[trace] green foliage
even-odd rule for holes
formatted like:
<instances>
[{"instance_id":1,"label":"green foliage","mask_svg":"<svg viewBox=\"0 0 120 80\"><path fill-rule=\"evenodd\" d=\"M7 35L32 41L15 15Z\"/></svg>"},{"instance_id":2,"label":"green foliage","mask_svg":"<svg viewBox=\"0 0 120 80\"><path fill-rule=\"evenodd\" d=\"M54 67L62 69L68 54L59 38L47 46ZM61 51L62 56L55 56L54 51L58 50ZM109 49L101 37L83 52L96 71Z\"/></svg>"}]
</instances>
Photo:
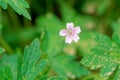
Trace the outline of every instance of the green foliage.
<instances>
[{"instance_id":1,"label":"green foliage","mask_svg":"<svg viewBox=\"0 0 120 80\"><path fill-rule=\"evenodd\" d=\"M106 51L110 49L112 45L111 41L109 37L103 34L97 34L96 32L95 37L95 41L99 42L98 43L97 48L98 46L100 50L101 49L105 51L106 49Z\"/></svg>"},{"instance_id":2,"label":"green foliage","mask_svg":"<svg viewBox=\"0 0 120 80\"><path fill-rule=\"evenodd\" d=\"M87 67L91 67L89 68L93 70L100 69L100 76L104 79L106 80L110 78L108 77L113 74L116 69L118 69L118 71L115 72L116 74L114 78L114 80L118 80L120 78L116 75L120 75L118 73L119 69L120 60L117 54L119 54L119 49L116 45L112 45L112 42L109 37L106 36L102 34L96 34L96 35L95 39L98 43L96 47L96 48L91 49L91 51L92 53L88 55L87 55L81 60L81 64L82 64Z\"/></svg>"},{"instance_id":3,"label":"green foliage","mask_svg":"<svg viewBox=\"0 0 120 80\"><path fill-rule=\"evenodd\" d=\"M4 69L4 73L9 76L9 79L14 80L18 79L17 78L17 55L16 54L14 55L9 56L5 54L3 54L2 58L0 60L0 65L2 66L1 70L3 68ZM0 80L4 80L5 77L2 77L3 79ZM9 70L9 73L6 71ZM0 74L0 76L2 76L2 74Z\"/></svg>"},{"instance_id":4,"label":"green foliage","mask_svg":"<svg viewBox=\"0 0 120 80\"><path fill-rule=\"evenodd\" d=\"M25 17L29 19L31 19L31 18L27 10L25 9L30 7L29 6L28 3L24 0L0 0L0 5L3 9L7 9L7 4L9 4L19 15L23 15Z\"/></svg>"},{"instance_id":5,"label":"green foliage","mask_svg":"<svg viewBox=\"0 0 120 80\"><path fill-rule=\"evenodd\" d=\"M61 50L63 45L63 42L60 36L58 36L59 34L60 28L61 30L63 26L59 19L57 17L50 13L48 13L48 14L37 19L37 23L38 29L42 31L42 45L41 43L42 47L42 50L49 54L49 56L53 56L59 53L60 53ZM43 23L46 22L48 23Z\"/></svg>"},{"instance_id":6,"label":"green foliage","mask_svg":"<svg viewBox=\"0 0 120 80\"><path fill-rule=\"evenodd\" d=\"M120 17L120 0L0 0L0 58L0 80L120 80ZM77 43L73 43L69 45L65 43L65 38L58 35L61 29L65 29L68 22L73 22L75 26L80 26L82 31L79 35L80 39ZM30 7L29 12L30 10L31 18L27 9ZM22 15L27 18L25 19L18 15ZM28 45L33 39L36 39L29 45ZM34 38L39 37L39 40ZM25 49L24 48L25 45L27 45ZM24 52L22 54L23 48ZM28 20L27 19L32 19L30 20L32 21ZM17 12L18 14L14 13Z\"/></svg>"},{"instance_id":7,"label":"green foliage","mask_svg":"<svg viewBox=\"0 0 120 80\"><path fill-rule=\"evenodd\" d=\"M9 57L5 56L7 57L3 57L5 58L3 59L1 64L3 64L2 66L4 65L3 69L2 67L0 72L5 74L0 74L0 76L4 76L0 78L2 79L1 80L9 79L12 80L12 79L17 80L15 79L20 80L24 80L22 79L29 80L35 80L35 79L45 68L47 61L44 59L40 60L41 56L41 53L39 48L40 48L39 44L39 40L37 39L36 39L29 45L31 46L26 46L24 51L24 55L23 57L20 55L13 56ZM18 78L15 78L15 74L17 77ZM18 56L18 58L16 57ZM16 74L17 72L17 76ZM4 61L5 60L7 61Z\"/></svg>"},{"instance_id":8,"label":"green foliage","mask_svg":"<svg viewBox=\"0 0 120 80\"><path fill-rule=\"evenodd\" d=\"M74 58L76 57L72 56L63 54L62 55L58 55L60 56L54 58L52 62L52 69L60 76L67 76L71 78L71 79L75 79L76 77L79 78L85 75L91 74L90 73L87 69L83 68L79 63L78 65L79 62L74 61Z\"/></svg>"},{"instance_id":9,"label":"green foliage","mask_svg":"<svg viewBox=\"0 0 120 80\"><path fill-rule=\"evenodd\" d=\"M18 76L18 80L24 79L27 80L34 80L37 76L40 72L41 74L41 71L45 68L46 62L46 60L43 60L39 61L39 60L41 56L41 54L39 48L40 48L39 44L39 40L37 39L36 39L29 45L31 46L26 46L24 52L24 56L22 62L22 66L17 68L19 69L17 70L21 71L17 73L20 75L17 75L21 77L19 78ZM18 61L20 64L18 64L19 66L21 63L21 60L20 62L18 58Z\"/></svg>"},{"instance_id":10,"label":"green foliage","mask_svg":"<svg viewBox=\"0 0 120 80\"><path fill-rule=\"evenodd\" d=\"M6 66L5 66L1 68L0 71L0 80L13 80L12 73L10 67Z\"/></svg>"}]
</instances>

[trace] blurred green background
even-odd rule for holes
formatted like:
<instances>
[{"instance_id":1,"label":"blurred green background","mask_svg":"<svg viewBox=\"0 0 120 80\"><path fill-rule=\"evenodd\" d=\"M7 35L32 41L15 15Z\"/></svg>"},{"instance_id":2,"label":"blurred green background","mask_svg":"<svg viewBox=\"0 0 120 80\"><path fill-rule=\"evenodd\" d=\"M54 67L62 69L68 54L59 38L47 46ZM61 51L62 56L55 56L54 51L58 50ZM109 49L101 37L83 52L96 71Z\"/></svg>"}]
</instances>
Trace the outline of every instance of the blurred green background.
<instances>
[{"instance_id":1,"label":"blurred green background","mask_svg":"<svg viewBox=\"0 0 120 80\"><path fill-rule=\"evenodd\" d=\"M2 36L0 38L0 46L4 47L9 54L11 54L17 48L22 48L27 44L33 39L36 37L38 37L42 36L41 27L43 26L39 25L41 19L44 18L52 18L52 20L55 20L57 17L58 21L59 19L60 25L56 26L53 25L48 27L53 28L57 28L61 25L64 29L67 22L74 22L75 25L77 26L77 25L81 26L82 31L81 36L82 39L82 33L86 32L95 31L102 33L104 33L110 36L111 36L112 32L113 32L112 27L112 22L118 20L120 12L120 4L119 6L120 1L118 0L25 0L29 3L30 7L29 9L28 9L32 19L30 20L28 20L22 16L21 16L14 12L12 8L9 5L7 10L3 10L2 8L2 13L1 15L3 28L2 32ZM50 23L46 20L43 21L42 24L46 24ZM89 37L89 35L87 36L86 34L85 36L83 35L85 37ZM55 22L52 24L56 24ZM54 30L56 29L52 29ZM55 16L55 19L54 18Z\"/></svg>"},{"instance_id":2,"label":"blurred green background","mask_svg":"<svg viewBox=\"0 0 120 80\"><path fill-rule=\"evenodd\" d=\"M120 12L120 4L119 6L120 1L118 0L25 0L29 3L30 7L29 9L28 9L31 16L32 20L28 20L22 16L20 16L16 13L13 10L9 5L7 10L2 10L2 26L3 24L2 36L0 39L0 45L6 48L8 52L8 53L12 53L13 49L15 50L16 48L23 47L34 38L36 37L40 37L41 36L41 32L39 28L42 26L40 25L38 25L41 18L50 18L48 17L52 15L55 16L60 21L64 29L65 27L66 22L74 22L75 25L77 26L77 25L81 26L82 32L87 31L96 31L102 33L104 33L110 36L111 36L112 32L113 31L111 26L112 22L118 20ZM48 24L47 20L41 23ZM60 25L54 27L58 28ZM53 26L48 26L51 28L53 28ZM54 21L54 18L53 19Z\"/></svg>"},{"instance_id":3,"label":"blurred green background","mask_svg":"<svg viewBox=\"0 0 120 80\"><path fill-rule=\"evenodd\" d=\"M40 40L41 46L41 50L44 52L50 53L50 56L53 56L60 52L66 53L70 55L74 55L76 60L76 61L80 61L83 56L90 53L90 49L96 45L95 41L93 39L95 31L96 32L105 34L111 37L113 33L116 29L120 27L120 17L119 19L120 13L120 0L26 0L28 3L30 7L28 10L30 14L31 18L31 20L29 20L24 17L19 15L9 6L8 5L8 9L4 10L5 9L0 8L0 13L1 23L4 27L0 27L0 46L4 48L5 49L7 54L13 54L18 51L23 52L24 47L31 42L34 38L38 37ZM80 26L80 27L82 31L79 36L81 38L78 43L73 43L72 45L68 45L63 43L64 40L65 39L59 36L59 31L64 28L66 28L66 23L68 22L73 22L76 26ZM61 46L65 45L64 46L62 50L61 52Z\"/></svg>"}]
</instances>

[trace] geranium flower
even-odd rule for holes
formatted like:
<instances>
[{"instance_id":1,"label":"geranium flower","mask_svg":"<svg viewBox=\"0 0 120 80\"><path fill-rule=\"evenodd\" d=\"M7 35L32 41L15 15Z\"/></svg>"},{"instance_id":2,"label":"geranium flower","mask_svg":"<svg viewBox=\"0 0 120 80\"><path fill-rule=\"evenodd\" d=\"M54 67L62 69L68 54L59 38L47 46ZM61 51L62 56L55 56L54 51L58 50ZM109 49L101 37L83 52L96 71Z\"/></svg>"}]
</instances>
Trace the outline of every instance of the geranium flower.
<instances>
[{"instance_id":1,"label":"geranium flower","mask_svg":"<svg viewBox=\"0 0 120 80\"><path fill-rule=\"evenodd\" d=\"M74 42L79 42L77 41L81 38L77 35L81 32L80 26L74 27L74 24L72 23L67 23L66 26L67 29L62 29L59 34L61 36L65 36L66 38L65 39L65 43L71 44L74 40Z\"/></svg>"}]
</instances>

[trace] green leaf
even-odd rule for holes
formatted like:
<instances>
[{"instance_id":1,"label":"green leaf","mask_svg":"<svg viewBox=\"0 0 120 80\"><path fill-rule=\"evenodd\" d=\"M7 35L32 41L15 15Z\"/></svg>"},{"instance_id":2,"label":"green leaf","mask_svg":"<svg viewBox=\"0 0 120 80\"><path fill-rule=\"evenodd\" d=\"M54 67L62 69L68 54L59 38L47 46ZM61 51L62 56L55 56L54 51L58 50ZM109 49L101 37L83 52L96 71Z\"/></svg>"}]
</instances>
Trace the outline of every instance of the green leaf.
<instances>
[{"instance_id":1,"label":"green leaf","mask_svg":"<svg viewBox=\"0 0 120 80\"><path fill-rule=\"evenodd\" d=\"M17 59L18 55L14 54L15 55L9 55L9 56L5 54L4 54L1 59L1 61L0 61L3 67L6 67L7 66L11 72L11 75L13 79L14 80L18 79L17 78ZM10 74L5 73L8 75ZM14 75L14 76L13 77L13 75Z\"/></svg>"},{"instance_id":2,"label":"green leaf","mask_svg":"<svg viewBox=\"0 0 120 80\"><path fill-rule=\"evenodd\" d=\"M96 42L97 40L98 46L96 47L99 47L101 49L106 50L106 51L110 49L112 45L111 40L109 37L103 34L100 34L96 33L95 38Z\"/></svg>"},{"instance_id":3,"label":"green leaf","mask_svg":"<svg viewBox=\"0 0 120 80\"><path fill-rule=\"evenodd\" d=\"M52 61L52 68L58 75L59 76L63 76L68 77L72 79L75 79L76 77L79 78L85 75L88 75L90 72L86 69L82 67L79 63L80 62L76 62L72 59L74 59L74 56L71 56L63 54L62 55L58 55L60 56L54 58Z\"/></svg>"},{"instance_id":4,"label":"green leaf","mask_svg":"<svg viewBox=\"0 0 120 80\"><path fill-rule=\"evenodd\" d=\"M118 70L117 72L116 70L116 75L114 76L120 75L117 73L119 73L119 69L117 69L120 64L119 48L116 44L112 43L111 39L107 36L105 35L96 33L96 36L95 34L94 38L97 43L97 47L96 45L95 47L91 49L91 54L84 56L82 60L81 59L81 64L85 66L86 67L88 67L93 70L100 69L100 74L102 78L106 80L110 78L109 77L113 74L116 69ZM114 41L118 44L119 43L119 39L117 35L114 33L112 37ZM117 78L115 77L116 79L114 80L117 80Z\"/></svg>"},{"instance_id":5,"label":"green leaf","mask_svg":"<svg viewBox=\"0 0 120 80\"><path fill-rule=\"evenodd\" d=\"M36 65L35 69L36 68L32 75L32 77L27 80L31 80L29 79L34 80L37 75L40 74L41 74L41 73L45 68L45 66L47 62L47 60L42 60Z\"/></svg>"},{"instance_id":6,"label":"green leaf","mask_svg":"<svg viewBox=\"0 0 120 80\"><path fill-rule=\"evenodd\" d=\"M6 56L8 55L3 55L3 56L0 61L0 66L2 66L2 68L0 70L0 80L23 80L21 79L30 80L35 80L38 75L41 74L41 73L45 68L47 61L48 60L42 59L41 60L41 55L39 41L40 40L36 39L29 45L31 46L26 46L24 51L24 55L23 58L21 54L17 55L16 54L14 55ZM6 67L7 65L7 69ZM4 77L1 77L2 76Z\"/></svg>"},{"instance_id":7,"label":"green leaf","mask_svg":"<svg viewBox=\"0 0 120 80\"><path fill-rule=\"evenodd\" d=\"M22 55L20 54L18 54L17 65L17 70L18 74L17 75L17 80L19 80L22 76L21 72L22 60Z\"/></svg>"},{"instance_id":8,"label":"green leaf","mask_svg":"<svg viewBox=\"0 0 120 80\"><path fill-rule=\"evenodd\" d=\"M31 19L31 18L27 10L25 9L30 7L29 6L28 3L24 0L9 0L7 1L10 6L20 15L22 15L27 18L30 19Z\"/></svg>"},{"instance_id":9,"label":"green leaf","mask_svg":"<svg viewBox=\"0 0 120 80\"><path fill-rule=\"evenodd\" d=\"M0 0L0 5L3 9L7 9L7 4L8 4L20 15L22 15L28 19L32 19L31 18L27 10L25 9L30 7L29 6L28 3L24 0Z\"/></svg>"},{"instance_id":10,"label":"green leaf","mask_svg":"<svg viewBox=\"0 0 120 80\"><path fill-rule=\"evenodd\" d=\"M29 45L31 46L26 46L24 52L24 54L22 64L20 69L20 66L21 62L18 58L18 64L19 62L18 67L18 72L20 72L18 75L18 80L24 79L27 80L34 80L37 76L37 75L41 73L45 67L47 61L43 59L44 60L39 60L41 56L40 48L39 41L40 40L36 39Z\"/></svg>"},{"instance_id":11,"label":"green leaf","mask_svg":"<svg viewBox=\"0 0 120 80\"><path fill-rule=\"evenodd\" d=\"M107 64L102 68L100 73L101 75L101 77L105 77L107 80L108 76L109 76L113 73L117 66L117 64L112 62L107 62L109 63L105 63Z\"/></svg>"},{"instance_id":12,"label":"green leaf","mask_svg":"<svg viewBox=\"0 0 120 80\"><path fill-rule=\"evenodd\" d=\"M17 67L16 69L17 61L17 55L16 54L8 56L9 55L3 54L1 60L0 58L0 63L2 74L0 72L0 80L10 80L8 79L12 80L16 80L17 78L17 73L16 75L17 71ZM3 75L3 73L4 73L4 74ZM13 77L13 75L14 75L14 76ZM2 77L1 78L1 76L2 76ZM2 78L4 79L1 79Z\"/></svg>"},{"instance_id":13,"label":"green leaf","mask_svg":"<svg viewBox=\"0 0 120 80\"><path fill-rule=\"evenodd\" d=\"M0 47L0 54L1 54L6 50Z\"/></svg>"},{"instance_id":14,"label":"green leaf","mask_svg":"<svg viewBox=\"0 0 120 80\"><path fill-rule=\"evenodd\" d=\"M61 36L59 36L59 32L62 28L63 26L64 28L66 27L62 25L61 21L54 15L50 13L47 14L47 15L40 17L37 19L37 25L39 30L41 30L42 34L42 38L41 43L42 47L41 45L43 51L49 54L49 56L53 56L59 53L60 53L61 50L63 45L63 41Z\"/></svg>"},{"instance_id":15,"label":"green leaf","mask_svg":"<svg viewBox=\"0 0 120 80\"><path fill-rule=\"evenodd\" d=\"M0 71L0 80L13 80L12 74L11 70L9 66L1 66Z\"/></svg>"},{"instance_id":16,"label":"green leaf","mask_svg":"<svg viewBox=\"0 0 120 80\"><path fill-rule=\"evenodd\" d=\"M7 0L0 0L0 5L3 9L7 9Z\"/></svg>"},{"instance_id":17,"label":"green leaf","mask_svg":"<svg viewBox=\"0 0 120 80\"><path fill-rule=\"evenodd\" d=\"M22 15L28 19L32 20L31 19L31 18L27 10L25 9L30 7L29 6L28 3L24 0L0 0L0 5L3 9L7 9L7 4L8 4L20 15Z\"/></svg>"},{"instance_id":18,"label":"green leaf","mask_svg":"<svg viewBox=\"0 0 120 80\"><path fill-rule=\"evenodd\" d=\"M100 71L100 73L101 77L105 79L105 80L109 78L110 74L111 76L115 70L116 70L117 66L118 65L120 60L118 58L114 57L113 57L107 53L105 52L107 51L103 51L99 49L95 48L96 49L92 49L92 54L87 55L81 60L81 64L85 66L86 67L90 67L90 69L95 70L101 68Z\"/></svg>"}]
</instances>

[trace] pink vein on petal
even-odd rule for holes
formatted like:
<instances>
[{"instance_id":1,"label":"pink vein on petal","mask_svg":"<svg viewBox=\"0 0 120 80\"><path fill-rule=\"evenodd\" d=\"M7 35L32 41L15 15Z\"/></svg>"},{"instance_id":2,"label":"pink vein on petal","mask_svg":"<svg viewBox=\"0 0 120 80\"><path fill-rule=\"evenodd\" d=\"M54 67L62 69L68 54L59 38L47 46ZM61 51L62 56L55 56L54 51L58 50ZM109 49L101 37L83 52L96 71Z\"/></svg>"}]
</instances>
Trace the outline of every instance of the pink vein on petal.
<instances>
[{"instance_id":1,"label":"pink vein on petal","mask_svg":"<svg viewBox=\"0 0 120 80\"><path fill-rule=\"evenodd\" d=\"M76 26L78 27L75 27L75 33L78 34L81 32L80 26Z\"/></svg>"},{"instance_id":2,"label":"pink vein on petal","mask_svg":"<svg viewBox=\"0 0 120 80\"><path fill-rule=\"evenodd\" d=\"M72 40L69 36L66 36L65 41L66 43L71 44Z\"/></svg>"},{"instance_id":3,"label":"pink vein on petal","mask_svg":"<svg viewBox=\"0 0 120 80\"><path fill-rule=\"evenodd\" d=\"M77 36L76 34L72 36L73 41L78 42L79 38L80 39L78 35Z\"/></svg>"},{"instance_id":4,"label":"pink vein on petal","mask_svg":"<svg viewBox=\"0 0 120 80\"><path fill-rule=\"evenodd\" d=\"M67 23L66 25L67 29L73 30L72 29L74 28L74 24L72 23Z\"/></svg>"},{"instance_id":5,"label":"pink vein on petal","mask_svg":"<svg viewBox=\"0 0 120 80\"><path fill-rule=\"evenodd\" d=\"M62 36L66 36L67 35L67 31L64 29L60 31L59 35Z\"/></svg>"}]
</instances>

